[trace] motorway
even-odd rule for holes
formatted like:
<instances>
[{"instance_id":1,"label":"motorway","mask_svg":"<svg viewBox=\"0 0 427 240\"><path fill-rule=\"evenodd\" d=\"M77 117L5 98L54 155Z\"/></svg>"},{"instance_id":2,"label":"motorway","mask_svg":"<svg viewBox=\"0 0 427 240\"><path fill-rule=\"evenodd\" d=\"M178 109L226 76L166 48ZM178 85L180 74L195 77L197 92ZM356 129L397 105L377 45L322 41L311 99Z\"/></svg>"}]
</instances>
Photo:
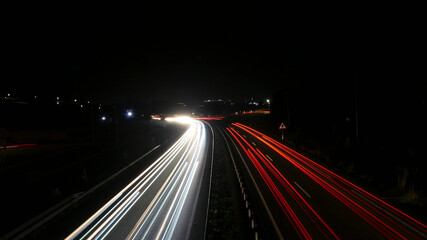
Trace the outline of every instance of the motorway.
<instances>
[{"instance_id":1,"label":"motorway","mask_svg":"<svg viewBox=\"0 0 427 240\"><path fill-rule=\"evenodd\" d=\"M66 239L203 239L205 234L210 182L211 151L213 147L212 134L207 124L197 120L183 119L168 119L172 121L179 121L189 124L189 128L182 137L151 165L118 193L69 235Z\"/></svg>"},{"instance_id":2,"label":"motorway","mask_svg":"<svg viewBox=\"0 0 427 240\"><path fill-rule=\"evenodd\" d=\"M368 192L317 163L268 136L245 125L238 123L233 123L221 129L222 134L228 143L230 153L241 162L240 167L242 172L246 172L246 183L251 190L253 204L258 205L259 225L264 229L262 237L266 239L427 239L427 226Z\"/></svg>"}]
</instances>

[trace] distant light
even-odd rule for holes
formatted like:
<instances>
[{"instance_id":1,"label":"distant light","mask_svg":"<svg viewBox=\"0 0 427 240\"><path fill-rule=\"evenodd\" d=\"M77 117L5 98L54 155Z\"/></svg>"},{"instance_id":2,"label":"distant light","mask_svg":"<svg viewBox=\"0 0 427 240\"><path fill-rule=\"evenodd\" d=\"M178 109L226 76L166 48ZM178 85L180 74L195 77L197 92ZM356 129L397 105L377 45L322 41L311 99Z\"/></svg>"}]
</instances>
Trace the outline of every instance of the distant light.
<instances>
[{"instance_id":1,"label":"distant light","mask_svg":"<svg viewBox=\"0 0 427 240\"><path fill-rule=\"evenodd\" d=\"M34 96L35 99L37 99L37 96Z\"/></svg>"},{"instance_id":2,"label":"distant light","mask_svg":"<svg viewBox=\"0 0 427 240\"><path fill-rule=\"evenodd\" d=\"M12 95L9 93L6 95L9 97Z\"/></svg>"},{"instance_id":3,"label":"distant light","mask_svg":"<svg viewBox=\"0 0 427 240\"><path fill-rule=\"evenodd\" d=\"M102 121L105 121L106 119L105 115L104 117L103 115L101 118Z\"/></svg>"},{"instance_id":4,"label":"distant light","mask_svg":"<svg viewBox=\"0 0 427 240\"><path fill-rule=\"evenodd\" d=\"M59 97L55 98L58 100L59 100Z\"/></svg>"},{"instance_id":5,"label":"distant light","mask_svg":"<svg viewBox=\"0 0 427 240\"><path fill-rule=\"evenodd\" d=\"M74 99L74 102L77 102L77 99Z\"/></svg>"},{"instance_id":6,"label":"distant light","mask_svg":"<svg viewBox=\"0 0 427 240\"><path fill-rule=\"evenodd\" d=\"M80 107L83 108L83 105L81 103Z\"/></svg>"},{"instance_id":7,"label":"distant light","mask_svg":"<svg viewBox=\"0 0 427 240\"><path fill-rule=\"evenodd\" d=\"M151 115L151 119L156 120L160 120L163 118L159 115Z\"/></svg>"},{"instance_id":8,"label":"distant light","mask_svg":"<svg viewBox=\"0 0 427 240\"><path fill-rule=\"evenodd\" d=\"M59 105L59 101L55 102L58 104L56 105Z\"/></svg>"},{"instance_id":9,"label":"distant light","mask_svg":"<svg viewBox=\"0 0 427 240\"><path fill-rule=\"evenodd\" d=\"M268 99L266 100L267 104L270 104L270 99Z\"/></svg>"},{"instance_id":10,"label":"distant light","mask_svg":"<svg viewBox=\"0 0 427 240\"><path fill-rule=\"evenodd\" d=\"M88 104L90 104L90 101L87 101Z\"/></svg>"},{"instance_id":11,"label":"distant light","mask_svg":"<svg viewBox=\"0 0 427 240\"><path fill-rule=\"evenodd\" d=\"M133 117L133 111L131 110L127 110L126 113L126 117L130 118Z\"/></svg>"}]
</instances>

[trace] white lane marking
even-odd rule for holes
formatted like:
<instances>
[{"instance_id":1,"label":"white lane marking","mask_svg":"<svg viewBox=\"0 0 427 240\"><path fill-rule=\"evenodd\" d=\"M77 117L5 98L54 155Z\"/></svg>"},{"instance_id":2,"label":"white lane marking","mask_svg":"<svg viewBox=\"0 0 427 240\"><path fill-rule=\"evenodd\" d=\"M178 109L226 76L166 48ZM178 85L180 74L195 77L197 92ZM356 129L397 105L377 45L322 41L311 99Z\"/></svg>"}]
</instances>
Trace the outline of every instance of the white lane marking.
<instances>
[{"instance_id":1,"label":"white lane marking","mask_svg":"<svg viewBox=\"0 0 427 240\"><path fill-rule=\"evenodd\" d=\"M255 146L256 148L256 144L254 142L250 142Z\"/></svg>"},{"instance_id":2,"label":"white lane marking","mask_svg":"<svg viewBox=\"0 0 427 240\"><path fill-rule=\"evenodd\" d=\"M396 215L385 209L374 202L369 198L366 196L353 189L350 189L350 192L351 191L367 201L383 212L387 213L386 214L400 222L400 223L405 225L407 227L416 232L424 237L426 237L427 235L410 225L406 222Z\"/></svg>"},{"instance_id":3,"label":"white lane marking","mask_svg":"<svg viewBox=\"0 0 427 240\"><path fill-rule=\"evenodd\" d=\"M294 180L294 184L304 193L310 198L312 197L299 185L296 181L295 182Z\"/></svg>"},{"instance_id":4,"label":"white lane marking","mask_svg":"<svg viewBox=\"0 0 427 240\"><path fill-rule=\"evenodd\" d=\"M272 162L273 162L272 158L271 158L266 154L265 156Z\"/></svg>"},{"instance_id":5,"label":"white lane marking","mask_svg":"<svg viewBox=\"0 0 427 240\"><path fill-rule=\"evenodd\" d=\"M251 179L264 206L266 210L272 224L280 240L283 240L284 238L273 216L272 215L271 211L266 202L265 199L262 194L259 187L250 171L248 166L244 160L243 156L242 155L235 142L230 139L232 139L229 133L225 132L231 141L240 157L245 167L248 172ZM221 132L224 138L231 158L233 162L234 165L236 163L235 162L230 146L225 138L225 135ZM258 236L256 231L255 234L256 239L258 239Z\"/></svg>"}]
</instances>

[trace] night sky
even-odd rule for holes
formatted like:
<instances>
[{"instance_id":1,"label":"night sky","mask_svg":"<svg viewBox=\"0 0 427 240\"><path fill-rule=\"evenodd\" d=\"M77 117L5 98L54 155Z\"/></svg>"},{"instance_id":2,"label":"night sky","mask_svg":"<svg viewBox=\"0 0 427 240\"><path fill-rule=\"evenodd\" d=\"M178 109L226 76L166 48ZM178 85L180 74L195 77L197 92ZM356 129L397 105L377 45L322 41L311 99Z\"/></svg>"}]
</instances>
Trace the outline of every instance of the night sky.
<instances>
[{"instance_id":1,"label":"night sky","mask_svg":"<svg viewBox=\"0 0 427 240\"><path fill-rule=\"evenodd\" d=\"M1 94L11 92L20 95L49 95L70 98L84 98L107 103L150 103L156 101L196 103L208 98L225 98L243 102L245 98L253 97L262 100L272 96L279 91L297 91L312 100L322 95L331 100L347 95L347 93L335 89L352 89L356 78L361 87L366 89L374 85L377 92L383 85L409 75L422 64L413 61L418 54L421 32L416 31L417 16L408 19L404 11L397 12L379 8L350 12L349 8L343 7L341 11L302 8L298 11L284 6L198 6L194 9L189 6L163 6L155 8L140 5L130 6L102 5L43 5L35 4L29 5L10 6L2 18L2 45ZM413 77L400 83L412 89ZM400 89L400 85L392 84L392 90Z\"/></svg>"}]
</instances>

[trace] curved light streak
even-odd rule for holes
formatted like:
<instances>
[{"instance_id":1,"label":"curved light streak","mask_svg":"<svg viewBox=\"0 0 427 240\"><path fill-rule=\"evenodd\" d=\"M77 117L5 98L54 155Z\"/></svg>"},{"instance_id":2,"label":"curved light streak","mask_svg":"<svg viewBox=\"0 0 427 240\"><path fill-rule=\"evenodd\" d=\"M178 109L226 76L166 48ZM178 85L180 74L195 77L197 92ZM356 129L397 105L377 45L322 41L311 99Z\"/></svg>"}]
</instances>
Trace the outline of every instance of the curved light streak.
<instances>
[{"instance_id":1,"label":"curved light streak","mask_svg":"<svg viewBox=\"0 0 427 240\"><path fill-rule=\"evenodd\" d=\"M109 237L120 224L128 225L127 239L138 239L143 238L158 239L173 238L177 226L186 220L181 217L190 195L194 199L195 192L192 188L193 182L202 176L200 160L204 162L207 150L206 143L206 129L202 122L185 118L174 120L189 124L189 128L177 142L152 164L88 219L65 239L104 239ZM144 204L143 199L151 199L137 222L124 222L128 214L134 214L141 211L139 208ZM185 224L192 224L187 221Z\"/></svg>"},{"instance_id":2,"label":"curved light streak","mask_svg":"<svg viewBox=\"0 0 427 240\"><path fill-rule=\"evenodd\" d=\"M427 226L419 221L415 219L363 189L331 171L310 159L268 136L245 125L238 123L232 123L233 126L243 130L257 139L269 147L300 170L360 217L386 238L391 239L423 239L427 238ZM282 184L285 179L271 163L267 161L259 149L254 150L250 143L245 144L252 149L250 154L259 158L276 177ZM236 140L238 140L238 135L241 141L246 141L237 131L232 128L227 128ZM317 219L323 223L323 220L314 212L311 216L312 220ZM291 195L294 190L285 187ZM326 224L327 231L332 231ZM299 200L304 202L303 197ZM307 204L308 209L312 208ZM323 234L326 231L322 230Z\"/></svg>"}]
</instances>

